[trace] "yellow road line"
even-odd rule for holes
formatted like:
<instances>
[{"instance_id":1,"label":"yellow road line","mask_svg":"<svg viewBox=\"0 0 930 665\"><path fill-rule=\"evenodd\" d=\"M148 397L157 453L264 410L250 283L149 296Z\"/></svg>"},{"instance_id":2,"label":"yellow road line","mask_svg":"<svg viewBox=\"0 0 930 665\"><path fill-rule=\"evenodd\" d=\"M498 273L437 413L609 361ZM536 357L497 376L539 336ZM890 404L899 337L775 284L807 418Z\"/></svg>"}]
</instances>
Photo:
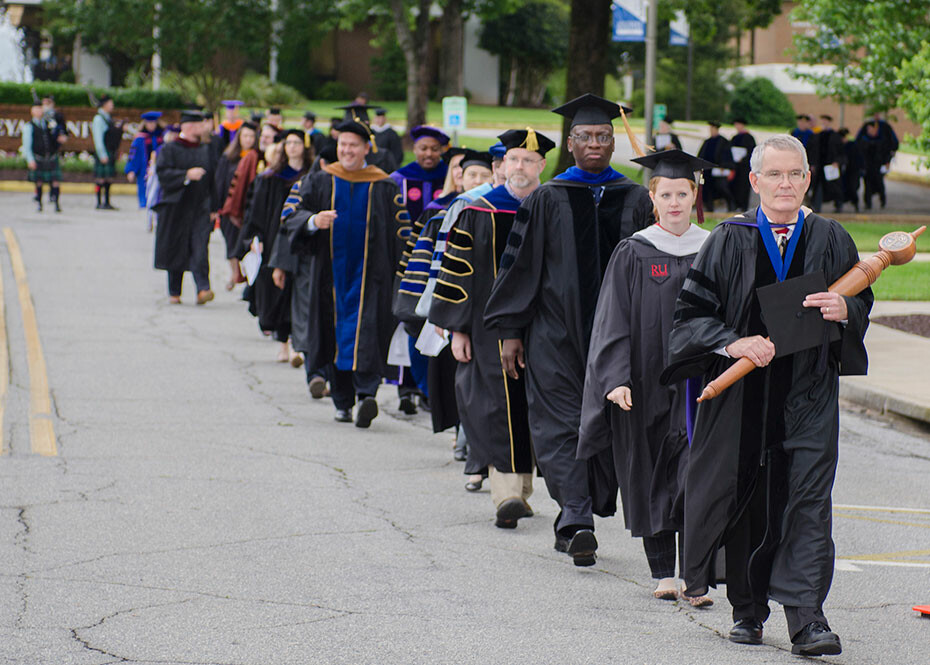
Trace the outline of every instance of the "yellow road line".
<instances>
[{"instance_id":1,"label":"yellow road line","mask_svg":"<svg viewBox=\"0 0 930 665\"><path fill-rule=\"evenodd\" d=\"M44 456L56 456L58 453L51 412L51 405L46 365L38 332L38 326L34 307L26 275L26 271L18 241L12 229L6 226L3 230L18 291L27 353L27 361L30 380L30 439L32 452Z\"/></svg>"},{"instance_id":2,"label":"yellow road line","mask_svg":"<svg viewBox=\"0 0 930 665\"><path fill-rule=\"evenodd\" d=\"M871 506L843 504L834 504L833 509L878 512L899 513L930 514L930 509L918 508L892 507Z\"/></svg>"},{"instance_id":3,"label":"yellow road line","mask_svg":"<svg viewBox=\"0 0 930 665\"><path fill-rule=\"evenodd\" d=\"M904 551L872 554L864 555L850 555L836 557L839 559L865 561L905 561L919 557L930 557L930 550L913 550L909 551ZM914 563L930 563L927 561L910 561Z\"/></svg>"},{"instance_id":4,"label":"yellow road line","mask_svg":"<svg viewBox=\"0 0 930 665\"><path fill-rule=\"evenodd\" d=\"M834 511L832 516L873 522L877 523L898 525L905 526L910 526L922 528L930 528L930 524L924 523L908 522L896 520L883 519L845 513Z\"/></svg>"},{"instance_id":5,"label":"yellow road line","mask_svg":"<svg viewBox=\"0 0 930 665\"><path fill-rule=\"evenodd\" d=\"M7 332L5 314L5 302L3 284L2 266L0 266L0 457L8 452L5 444L4 427L4 414L9 383L9 375L10 371Z\"/></svg>"}]
</instances>

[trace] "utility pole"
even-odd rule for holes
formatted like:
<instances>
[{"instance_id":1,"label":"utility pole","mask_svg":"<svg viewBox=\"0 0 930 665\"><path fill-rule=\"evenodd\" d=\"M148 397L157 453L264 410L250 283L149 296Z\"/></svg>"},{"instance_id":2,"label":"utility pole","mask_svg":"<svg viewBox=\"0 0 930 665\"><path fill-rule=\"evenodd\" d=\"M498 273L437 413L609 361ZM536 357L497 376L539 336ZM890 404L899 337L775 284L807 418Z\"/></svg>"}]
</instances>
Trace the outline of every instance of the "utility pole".
<instances>
[{"instance_id":1,"label":"utility pole","mask_svg":"<svg viewBox=\"0 0 930 665\"><path fill-rule=\"evenodd\" d=\"M161 10L161 2L156 2L154 10L154 16L152 36L153 36L153 52L151 61L152 75L152 88L156 91L160 89L162 64L159 46L160 32L159 25Z\"/></svg>"},{"instance_id":2,"label":"utility pole","mask_svg":"<svg viewBox=\"0 0 930 665\"><path fill-rule=\"evenodd\" d=\"M653 146L653 115L655 99L656 55L658 0L648 0L646 36L645 101L645 143Z\"/></svg>"},{"instance_id":3,"label":"utility pole","mask_svg":"<svg viewBox=\"0 0 930 665\"><path fill-rule=\"evenodd\" d=\"M689 34L688 38L687 53L687 77L686 102L685 119L689 122L692 118L692 102L693 80L693 66L694 46L693 35Z\"/></svg>"},{"instance_id":4,"label":"utility pole","mask_svg":"<svg viewBox=\"0 0 930 665\"><path fill-rule=\"evenodd\" d=\"M278 0L271 0L272 22L272 28L270 44L269 65L269 78L272 83L277 82L278 72L278 37L282 27L282 23L278 14L279 6Z\"/></svg>"}]
</instances>

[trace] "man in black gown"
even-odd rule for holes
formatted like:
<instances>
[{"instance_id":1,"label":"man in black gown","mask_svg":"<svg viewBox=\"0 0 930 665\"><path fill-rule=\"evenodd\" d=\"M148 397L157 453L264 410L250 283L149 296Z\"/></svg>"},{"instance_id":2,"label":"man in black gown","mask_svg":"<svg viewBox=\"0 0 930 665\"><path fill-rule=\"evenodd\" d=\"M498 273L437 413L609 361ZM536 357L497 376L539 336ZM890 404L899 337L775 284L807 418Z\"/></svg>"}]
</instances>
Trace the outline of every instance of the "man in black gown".
<instances>
[{"instance_id":1,"label":"man in black gown","mask_svg":"<svg viewBox=\"0 0 930 665\"><path fill-rule=\"evenodd\" d=\"M184 111L181 116L179 138L163 146L157 157L156 171L162 191L161 199L155 207L158 217L155 247L155 267L168 271L168 289L170 302L180 304L183 273L189 270L193 275L197 290L197 304L203 305L215 297L210 287L207 247L212 225L210 217L210 199L211 193L209 148L200 141L204 125L204 114L199 111Z\"/></svg>"},{"instance_id":2,"label":"man in black gown","mask_svg":"<svg viewBox=\"0 0 930 665\"><path fill-rule=\"evenodd\" d=\"M838 376L866 373L867 360L863 339L872 302L870 288L851 298L824 291L798 295L797 310L816 308L828 323L814 329L814 347L781 354L766 337L784 325L784 319L764 318L756 288L804 275L821 275L830 285L854 266L859 257L853 240L840 224L801 208L811 173L803 145L796 138L780 134L759 145L752 158L751 184L761 198L761 207L718 224L702 247L680 293L669 343L669 367L662 376L665 383L701 375L706 383L731 365L733 358L747 357L764 370L753 372L716 398L699 404L691 445L685 500L685 538L683 575L689 596L700 596L715 584L716 550L725 544L727 594L735 623L729 638L736 643L760 644L770 598L784 605L793 653L807 655L839 654L840 640L830 629L822 609L831 583L834 563L831 516L831 495L838 454Z\"/></svg>"},{"instance_id":3,"label":"man in black gown","mask_svg":"<svg viewBox=\"0 0 930 665\"><path fill-rule=\"evenodd\" d=\"M718 166L704 171L704 184L702 188L702 201L704 209L713 212L716 199L725 199L728 211L734 209L734 201L728 178L730 169L733 161L729 141L719 133L720 123L712 120L708 124L710 137L703 142L697 156Z\"/></svg>"},{"instance_id":4,"label":"man in black gown","mask_svg":"<svg viewBox=\"0 0 930 665\"><path fill-rule=\"evenodd\" d=\"M338 422L352 422L352 407L359 402L355 417L356 427L368 428L379 412L375 395L383 377L391 335L397 323L391 312L393 277L410 224L406 211L399 205L398 188L383 170L366 163L371 138L368 126L353 120L338 125L338 161L302 179L295 201L287 200L281 217L292 252L298 256L291 302L292 337L294 349L305 353L307 366L314 369L330 366L331 389Z\"/></svg>"},{"instance_id":5,"label":"man in black gown","mask_svg":"<svg viewBox=\"0 0 930 665\"><path fill-rule=\"evenodd\" d=\"M517 379L524 368L530 428L536 458L550 494L562 509L555 522L556 550L569 552L578 566L594 565L597 545L592 514L612 515L616 509L616 485L601 498L598 485L590 482L601 475L589 475L589 464L575 459L588 346L601 280L616 243L652 222L652 206L647 190L609 167L615 144L611 121L622 113L618 105L588 93L554 110L573 119L567 145L577 164L531 193L518 211L485 312L485 326L495 329L502 346L502 364L511 378ZM613 477L612 469L603 475Z\"/></svg>"},{"instance_id":6,"label":"man in black gown","mask_svg":"<svg viewBox=\"0 0 930 665\"><path fill-rule=\"evenodd\" d=\"M459 412L470 446L469 455L488 467L492 501L496 510L496 527L515 528L518 520L533 514L527 501L533 490L532 475L535 468L529 430L524 380L510 378L502 372L499 342L496 332L484 326L484 310L519 206L540 184L540 176L545 167L545 154L555 146L551 140L530 129L508 131L498 136L508 149L504 160L508 171L508 182L479 197L464 209L450 232L447 248L443 255L430 310L430 321L452 332L452 352L458 363L455 384ZM468 165L472 151L467 151L463 164Z\"/></svg>"},{"instance_id":7,"label":"man in black gown","mask_svg":"<svg viewBox=\"0 0 930 665\"><path fill-rule=\"evenodd\" d=\"M750 188L749 178L750 168L750 156L756 145L754 137L747 131L745 119L734 119L734 126L737 132L730 141L730 150L734 168L734 175L731 188L735 209L743 212L749 208Z\"/></svg>"}]
</instances>

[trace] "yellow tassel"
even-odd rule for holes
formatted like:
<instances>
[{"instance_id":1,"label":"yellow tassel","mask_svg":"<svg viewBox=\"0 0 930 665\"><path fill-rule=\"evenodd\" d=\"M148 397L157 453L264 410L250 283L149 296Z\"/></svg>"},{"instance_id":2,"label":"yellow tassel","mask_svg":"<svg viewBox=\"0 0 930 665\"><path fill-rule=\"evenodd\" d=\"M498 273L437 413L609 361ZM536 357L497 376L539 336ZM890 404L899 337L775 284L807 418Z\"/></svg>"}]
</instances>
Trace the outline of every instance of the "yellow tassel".
<instances>
[{"instance_id":1,"label":"yellow tassel","mask_svg":"<svg viewBox=\"0 0 930 665\"><path fill-rule=\"evenodd\" d=\"M539 145L537 137L535 132L529 125L526 129L527 135L523 147L530 151L534 151L534 152L539 150Z\"/></svg>"},{"instance_id":2,"label":"yellow tassel","mask_svg":"<svg viewBox=\"0 0 930 665\"><path fill-rule=\"evenodd\" d=\"M638 157L644 157L645 153L639 144L628 121L622 106L620 106L621 117L632 148Z\"/></svg>"},{"instance_id":3,"label":"yellow tassel","mask_svg":"<svg viewBox=\"0 0 930 665\"><path fill-rule=\"evenodd\" d=\"M309 149L311 145L310 134L305 132L304 137L304 143L305 149Z\"/></svg>"}]
</instances>

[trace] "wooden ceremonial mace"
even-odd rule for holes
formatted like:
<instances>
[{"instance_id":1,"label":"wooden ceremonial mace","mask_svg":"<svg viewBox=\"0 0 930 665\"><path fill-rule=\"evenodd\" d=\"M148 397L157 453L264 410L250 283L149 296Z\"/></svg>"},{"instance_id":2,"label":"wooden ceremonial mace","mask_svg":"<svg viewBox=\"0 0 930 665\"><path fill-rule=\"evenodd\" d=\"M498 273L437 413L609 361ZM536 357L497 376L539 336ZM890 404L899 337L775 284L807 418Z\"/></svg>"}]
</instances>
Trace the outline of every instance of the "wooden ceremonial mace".
<instances>
[{"instance_id":1,"label":"wooden ceremonial mace","mask_svg":"<svg viewBox=\"0 0 930 665\"><path fill-rule=\"evenodd\" d=\"M886 234L879 242L879 251L869 258L862 260L830 286L828 291L845 296L855 296L876 281L883 270L891 265L902 265L912 260L916 253L916 238L926 230L926 226L922 226L911 233L899 231ZM757 367L749 358L744 357L739 359L724 372L705 387L697 402L713 399Z\"/></svg>"}]
</instances>

